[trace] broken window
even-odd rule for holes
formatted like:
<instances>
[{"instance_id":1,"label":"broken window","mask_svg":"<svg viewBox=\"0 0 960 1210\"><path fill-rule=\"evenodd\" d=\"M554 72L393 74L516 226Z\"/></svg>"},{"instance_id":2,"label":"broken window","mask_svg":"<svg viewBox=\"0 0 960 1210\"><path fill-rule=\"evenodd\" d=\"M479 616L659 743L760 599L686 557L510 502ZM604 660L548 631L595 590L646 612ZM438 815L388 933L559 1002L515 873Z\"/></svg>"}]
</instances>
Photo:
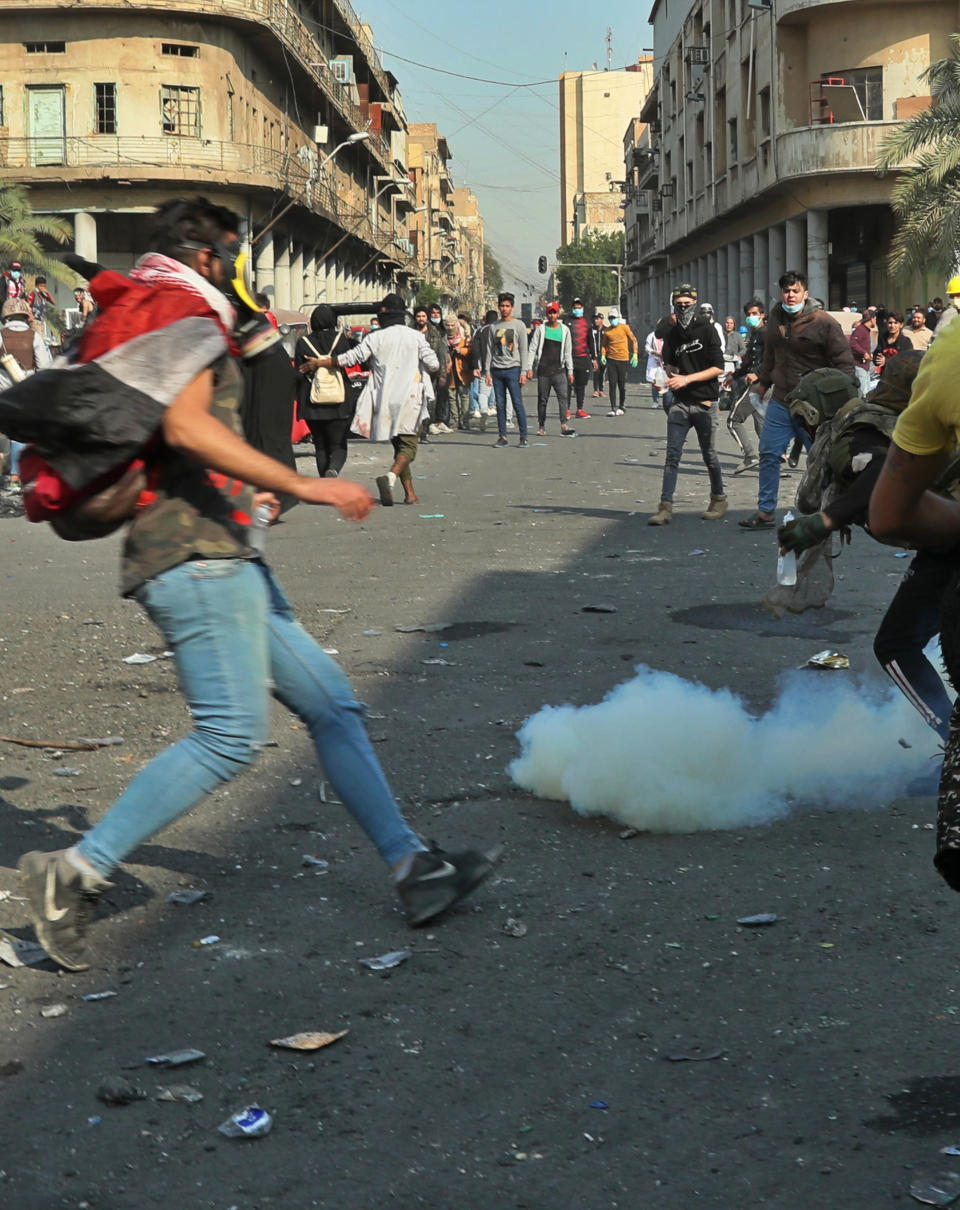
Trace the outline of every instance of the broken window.
<instances>
[{"instance_id":1,"label":"broken window","mask_svg":"<svg viewBox=\"0 0 960 1210\"><path fill-rule=\"evenodd\" d=\"M161 92L161 112L162 130L165 135L189 137L199 137L201 133L201 116L200 89L195 87L175 86L163 86Z\"/></svg>"}]
</instances>

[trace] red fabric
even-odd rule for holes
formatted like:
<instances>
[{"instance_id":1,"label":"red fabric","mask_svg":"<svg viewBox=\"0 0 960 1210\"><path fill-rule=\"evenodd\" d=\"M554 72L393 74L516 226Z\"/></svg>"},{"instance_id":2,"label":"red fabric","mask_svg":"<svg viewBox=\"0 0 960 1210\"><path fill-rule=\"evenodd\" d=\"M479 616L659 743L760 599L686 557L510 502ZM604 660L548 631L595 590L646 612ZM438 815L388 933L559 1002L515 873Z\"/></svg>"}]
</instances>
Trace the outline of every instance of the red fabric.
<instances>
[{"instance_id":1,"label":"red fabric","mask_svg":"<svg viewBox=\"0 0 960 1210\"><path fill-rule=\"evenodd\" d=\"M136 337L167 326L184 318L200 316L214 320L229 339L219 315L193 292L174 286L149 285L135 281L117 272L108 270L94 276L89 285L90 293L102 311L94 321L85 328L78 345L78 361L89 362Z\"/></svg>"}]
</instances>

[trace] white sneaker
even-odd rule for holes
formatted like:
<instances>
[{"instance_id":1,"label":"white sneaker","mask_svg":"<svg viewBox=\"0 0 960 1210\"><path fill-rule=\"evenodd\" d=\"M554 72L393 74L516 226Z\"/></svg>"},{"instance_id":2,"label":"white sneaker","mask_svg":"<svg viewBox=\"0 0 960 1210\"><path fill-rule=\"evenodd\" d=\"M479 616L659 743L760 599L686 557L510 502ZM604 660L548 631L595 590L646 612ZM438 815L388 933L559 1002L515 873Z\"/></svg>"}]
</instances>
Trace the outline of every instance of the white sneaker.
<instances>
[{"instance_id":1,"label":"white sneaker","mask_svg":"<svg viewBox=\"0 0 960 1210\"><path fill-rule=\"evenodd\" d=\"M611 409L607 414L608 417L615 417L618 413L616 409Z\"/></svg>"},{"instance_id":2,"label":"white sneaker","mask_svg":"<svg viewBox=\"0 0 960 1210\"><path fill-rule=\"evenodd\" d=\"M452 428L448 426L444 423L442 423L437 426L439 431L446 434L450 434L454 432Z\"/></svg>"},{"instance_id":3,"label":"white sneaker","mask_svg":"<svg viewBox=\"0 0 960 1210\"><path fill-rule=\"evenodd\" d=\"M440 425L436 423L429 424L428 431L429 435L438 435L443 431Z\"/></svg>"},{"instance_id":4,"label":"white sneaker","mask_svg":"<svg viewBox=\"0 0 960 1210\"><path fill-rule=\"evenodd\" d=\"M615 412L616 416L621 416L625 415L625 410L621 408L617 408Z\"/></svg>"}]
</instances>

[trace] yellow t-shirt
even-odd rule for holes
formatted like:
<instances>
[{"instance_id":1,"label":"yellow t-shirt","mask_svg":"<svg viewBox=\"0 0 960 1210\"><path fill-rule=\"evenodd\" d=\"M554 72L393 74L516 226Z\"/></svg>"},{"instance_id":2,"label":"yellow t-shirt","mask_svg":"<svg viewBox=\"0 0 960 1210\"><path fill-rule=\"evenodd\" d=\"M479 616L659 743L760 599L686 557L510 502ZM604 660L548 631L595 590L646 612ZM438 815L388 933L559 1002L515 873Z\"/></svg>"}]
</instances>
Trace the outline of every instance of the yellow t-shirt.
<instances>
[{"instance_id":1,"label":"yellow t-shirt","mask_svg":"<svg viewBox=\"0 0 960 1210\"><path fill-rule=\"evenodd\" d=\"M912 391L909 405L899 417L893 433L893 440L902 449L911 454L922 456L953 449L960 443L960 322L950 325L924 354Z\"/></svg>"}]
</instances>

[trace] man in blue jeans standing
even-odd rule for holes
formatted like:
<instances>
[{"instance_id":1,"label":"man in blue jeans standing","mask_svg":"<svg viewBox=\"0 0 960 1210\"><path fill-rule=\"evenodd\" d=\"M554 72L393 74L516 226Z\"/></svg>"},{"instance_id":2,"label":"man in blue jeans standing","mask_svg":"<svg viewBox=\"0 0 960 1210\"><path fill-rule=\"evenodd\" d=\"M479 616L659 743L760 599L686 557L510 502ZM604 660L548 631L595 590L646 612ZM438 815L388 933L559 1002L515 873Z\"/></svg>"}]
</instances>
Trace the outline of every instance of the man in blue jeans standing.
<instances>
[{"instance_id":1,"label":"man in blue jeans standing","mask_svg":"<svg viewBox=\"0 0 960 1210\"><path fill-rule=\"evenodd\" d=\"M346 480L306 478L246 444L238 419L243 383L234 353L236 312L228 299L239 249L239 218L230 211L201 199L165 203L158 211L154 248L131 273L131 292L145 283L178 296L181 288L195 300L194 338L178 360L197 372L181 374L176 394L163 412L161 445L152 463L154 499L137 513L127 532L122 555L122 592L140 601L173 652L193 723L191 733L155 757L133 780L101 820L70 850L26 853L17 866L39 942L58 964L73 971L88 969L85 936L96 899L114 868L133 850L252 763L267 737L269 691L305 721L325 770L338 795L392 870L395 885L410 925L424 924L475 888L492 870L499 853L446 853L426 847L404 821L366 734L360 705L342 671L298 623L287 599L251 540L250 523L259 505L278 511L275 493L288 493L304 503L333 505L349 520L363 521L374 503L367 489ZM111 352L115 370L125 350L120 342ZM162 325L147 334L151 340L171 331ZM156 365L157 380L170 372L167 364ZM177 368L178 354L167 349L167 361ZM110 323L109 305L98 322Z\"/></svg>"},{"instance_id":2,"label":"man in blue jeans standing","mask_svg":"<svg viewBox=\"0 0 960 1210\"><path fill-rule=\"evenodd\" d=\"M772 308L765 329L764 357L754 389L760 398L772 387L759 442L759 483L757 512L739 522L740 527L750 530L775 528L781 457L796 438L808 449L812 439L783 401L807 371L823 367L834 367L855 380L854 360L849 343L838 323L821 308L819 302L810 298L804 274L788 270L778 281L782 300Z\"/></svg>"},{"instance_id":3,"label":"man in blue jeans standing","mask_svg":"<svg viewBox=\"0 0 960 1210\"><path fill-rule=\"evenodd\" d=\"M517 417L520 447L527 447L527 418L522 399L522 386L531 377L527 333L523 322L512 317L515 299L513 293L503 292L498 295L498 306L500 318L491 325L484 346L484 359L483 370L487 385L492 385L496 404L499 433L495 448L507 447L506 424L507 419L506 400L508 392Z\"/></svg>"}]
</instances>

